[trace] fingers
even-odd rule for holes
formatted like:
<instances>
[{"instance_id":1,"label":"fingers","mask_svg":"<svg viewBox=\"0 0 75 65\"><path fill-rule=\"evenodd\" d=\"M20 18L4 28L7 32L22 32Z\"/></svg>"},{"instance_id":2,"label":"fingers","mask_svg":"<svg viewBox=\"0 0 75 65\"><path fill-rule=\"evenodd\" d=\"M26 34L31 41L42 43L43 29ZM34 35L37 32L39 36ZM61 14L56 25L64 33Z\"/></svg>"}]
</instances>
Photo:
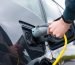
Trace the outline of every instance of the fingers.
<instances>
[{"instance_id":1,"label":"fingers","mask_svg":"<svg viewBox=\"0 0 75 65\"><path fill-rule=\"evenodd\" d=\"M62 38L64 34L60 32L59 32L56 30L53 31L53 36L57 37L58 38Z\"/></svg>"},{"instance_id":2,"label":"fingers","mask_svg":"<svg viewBox=\"0 0 75 65\"><path fill-rule=\"evenodd\" d=\"M61 33L55 28L53 28L49 27L48 30L48 34L52 35L53 37L62 38L63 36L63 32L61 36Z\"/></svg>"},{"instance_id":3,"label":"fingers","mask_svg":"<svg viewBox=\"0 0 75 65\"><path fill-rule=\"evenodd\" d=\"M53 24L53 23L49 25L48 30L48 34L54 35L55 36L54 32L53 31L55 30L55 26L54 28L52 24Z\"/></svg>"},{"instance_id":4,"label":"fingers","mask_svg":"<svg viewBox=\"0 0 75 65\"><path fill-rule=\"evenodd\" d=\"M60 31L60 28L57 24L57 27L55 22L53 22L50 26L49 24L48 30L48 34L49 34L55 37L62 38L63 37L63 33L61 29Z\"/></svg>"},{"instance_id":5,"label":"fingers","mask_svg":"<svg viewBox=\"0 0 75 65\"><path fill-rule=\"evenodd\" d=\"M48 30L48 34L50 34L57 37L62 38L64 35L69 29L71 25L72 24L65 23L63 19L62 18L60 19L56 21L55 21L49 25Z\"/></svg>"}]
</instances>

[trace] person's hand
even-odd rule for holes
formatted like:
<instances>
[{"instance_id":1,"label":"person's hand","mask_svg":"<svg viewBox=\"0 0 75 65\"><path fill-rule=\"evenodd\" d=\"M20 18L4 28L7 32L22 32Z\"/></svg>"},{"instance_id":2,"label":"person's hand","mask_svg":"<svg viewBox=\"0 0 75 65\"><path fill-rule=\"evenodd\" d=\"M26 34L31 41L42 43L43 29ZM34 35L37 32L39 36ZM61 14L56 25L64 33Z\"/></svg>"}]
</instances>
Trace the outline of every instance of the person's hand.
<instances>
[{"instance_id":1,"label":"person's hand","mask_svg":"<svg viewBox=\"0 0 75 65\"><path fill-rule=\"evenodd\" d=\"M67 32L71 25L72 24L65 23L63 19L62 18L58 20L51 23L48 28L48 34L50 34L56 37L62 38L66 32Z\"/></svg>"}]
</instances>

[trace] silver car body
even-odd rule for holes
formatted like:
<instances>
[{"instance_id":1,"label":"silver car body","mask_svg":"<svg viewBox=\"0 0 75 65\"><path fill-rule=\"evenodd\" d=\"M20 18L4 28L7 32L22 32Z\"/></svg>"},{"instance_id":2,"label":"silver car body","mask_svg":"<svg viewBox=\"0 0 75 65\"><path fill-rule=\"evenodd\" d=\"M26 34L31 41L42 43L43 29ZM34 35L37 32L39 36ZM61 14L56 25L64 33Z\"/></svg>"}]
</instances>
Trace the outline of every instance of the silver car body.
<instances>
[{"instance_id":1,"label":"silver car body","mask_svg":"<svg viewBox=\"0 0 75 65\"><path fill-rule=\"evenodd\" d=\"M19 20L21 20L31 24L35 25L35 26L44 24L45 22L42 11L40 7L40 5L39 0L0 0L0 26L2 26L2 27L6 33L7 33L13 44L15 44L23 33L21 27L20 23L19 25ZM45 11L46 12L47 22L51 20L53 20L61 16L63 12L63 9L59 6L63 6L61 7L65 8L64 1L66 0L56 0L56 2L60 5L58 5L54 2L51 0L41 0ZM54 53L56 57L57 52L58 54L59 48L58 50L53 51L55 52L56 51L56 53ZM69 47L69 49L72 49L73 48L74 51L74 46L72 47ZM69 50L65 53L69 52L68 53L70 52ZM75 52L72 53L75 54Z\"/></svg>"},{"instance_id":2,"label":"silver car body","mask_svg":"<svg viewBox=\"0 0 75 65\"><path fill-rule=\"evenodd\" d=\"M11 40L13 44L17 42L17 41L20 37L22 35L22 31L20 25L18 21L21 20L37 26L38 25L46 23L45 22L42 16L41 9L39 4L39 0L18 0L20 1L16 0L0 0L0 26L2 26L2 27L6 32ZM51 0L42 0L44 6L46 11L47 11L47 19L50 20L54 19L59 17L60 15L59 8L58 10L59 6L57 5ZM58 0L55 1L59 2L60 5L60 1ZM58 8L57 7L58 6Z\"/></svg>"}]
</instances>

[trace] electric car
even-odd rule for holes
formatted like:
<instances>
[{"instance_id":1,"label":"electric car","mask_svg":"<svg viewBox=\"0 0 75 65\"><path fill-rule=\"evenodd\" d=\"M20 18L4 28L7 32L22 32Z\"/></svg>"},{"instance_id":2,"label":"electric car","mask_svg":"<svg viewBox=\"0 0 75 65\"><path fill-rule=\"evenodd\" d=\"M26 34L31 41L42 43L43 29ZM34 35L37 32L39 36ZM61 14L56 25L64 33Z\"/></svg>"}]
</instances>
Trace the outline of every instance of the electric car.
<instances>
[{"instance_id":1,"label":"electric car","mask_svg":"<svg viewBox=\"0 0 75 65\"><path fill-rule=\"evenodd\" d=\"M7 42L8 45L9 43L13 45L17 43L18 44L22 45L23 47L21 51L24 53L23 58L25 58L25 63L27 64L33 60L44 55L45 53L45 45L44 43L40 41L40 42L35 39L36 40L35 42L32 38L31 32L32 34L31 30L28 30L31 29L32 29L38 26L44 25L45 24L49 22L50 21L55 20L60 17L61 17L65 7L65 3L64 5L65 0L0 0L0 30L1 28L4 34L4 37L6 41L4 42ZM71 52L73 51L70 51L75 49L74 46L74 29L70 29L72 30L68 32L70 33L67 34L69 39L70 39L69 44L70 42L72 43L68 45L68 49L69 48L66 52L65 55L71 55L73 54L74 56L75 52L75 51ZM52 50L53 54L55 57L56 58L60 51L62 46L63 46L63 42L62 41L60 42L55 43L57 44L57 45L53 45L50 47ZM54 43L53 41L55 40L52 36L52 40L54 40L50 42ZM59 46L58 45L58 43L62 43ZM38 42L37 45L36 43L35 45L36 41ZM73 28L75 27L73 26L72 26ZM68 64L69 65L67 62L66 65ZM73 35L70 34L72 33ZM42 43L44 44L39 44ZM29 29L27 29L28 27ZM60 41L59 39L58 41ZM73 63L71 64L73 65Z\"/></svg>"}]
</instances>

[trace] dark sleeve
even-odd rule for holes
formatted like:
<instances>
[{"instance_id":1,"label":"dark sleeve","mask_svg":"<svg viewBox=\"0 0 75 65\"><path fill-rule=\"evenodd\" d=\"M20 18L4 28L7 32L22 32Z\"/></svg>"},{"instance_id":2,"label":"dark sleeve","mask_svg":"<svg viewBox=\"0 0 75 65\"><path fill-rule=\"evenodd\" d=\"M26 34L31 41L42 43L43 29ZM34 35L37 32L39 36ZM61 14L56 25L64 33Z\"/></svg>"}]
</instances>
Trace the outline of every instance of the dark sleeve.
<instances>
[{"instance_id":1,"label":"dark sleeve","mask_svg":"<svg viewBox=\"0 0 75 65\"><path fill-rule=\"evenodd\" d=\"M72 23L74 21L75 17L75 0L66 0L65 3L66 7L63 14L63 19L64 17L65 22L70 23Z\"/></svg>"}]
</instances>

